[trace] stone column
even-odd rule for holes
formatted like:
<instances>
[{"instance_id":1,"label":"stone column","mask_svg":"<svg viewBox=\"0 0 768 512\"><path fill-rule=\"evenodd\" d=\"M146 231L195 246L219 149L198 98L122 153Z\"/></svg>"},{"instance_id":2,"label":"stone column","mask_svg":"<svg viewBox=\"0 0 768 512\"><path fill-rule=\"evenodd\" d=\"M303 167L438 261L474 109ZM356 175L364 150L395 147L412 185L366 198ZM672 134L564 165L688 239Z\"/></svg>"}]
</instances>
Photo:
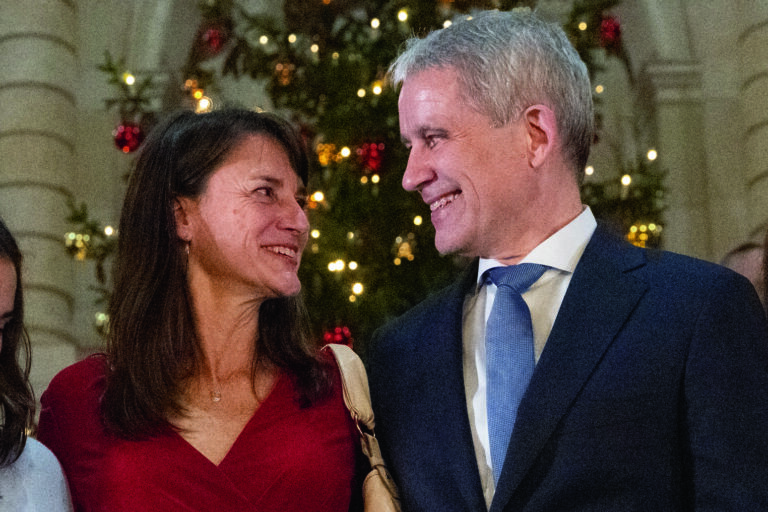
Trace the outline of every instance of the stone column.
<instances>
[{"instance_id":1,"label":"stone column","mask_svg":"<svg viewBox=\"0 0 768 512\"><path fill-rule=\"evenodd\" d=\"M67 228L65 220L68 211L65 205L75 164L75 133L77 122L74 87L78 64L76 43L77 21L75 0L38 0L34 2L4 1L0 7L0 181L0 212L19 242L25 259L23 282L26 294L26 320L33 347L32 383L38 397L58 370L75 361L78 353L71 334L73 299L71 294L72 268L63 252L63 236Z\"/></svg>"},{"instance_id":2,"label":"stone column","mask_svg":"<svg viewBox=\"0 0 768 512\"><path fill-rule=\"evenodd\" d=\"M742 15L743 29L738 40L741 77L741 91L743 118L743 136L747 165L747 183L749 198L749 209L750 232L752 236L761 239L768 225L768 59L768 2L753 0L739 0L737 5Z\"/></svg>"},{"instance_id":3,"label":"stone column","mask_svg":"<svg viewBox=\"0 0 768 512\"><path fill-rule=\"evenodd\" d=\"M655 60L646 65L642 74L649 84L655 111L657 144L660 157L660 169L665 170L666 204L664 231L664 244L666 249L706 259L711 252L709 223L708 188L705 152L702 147L703 133L703 112L701 96L701 73L697 64L691 61Z\"/></svg>"}]
</instances>

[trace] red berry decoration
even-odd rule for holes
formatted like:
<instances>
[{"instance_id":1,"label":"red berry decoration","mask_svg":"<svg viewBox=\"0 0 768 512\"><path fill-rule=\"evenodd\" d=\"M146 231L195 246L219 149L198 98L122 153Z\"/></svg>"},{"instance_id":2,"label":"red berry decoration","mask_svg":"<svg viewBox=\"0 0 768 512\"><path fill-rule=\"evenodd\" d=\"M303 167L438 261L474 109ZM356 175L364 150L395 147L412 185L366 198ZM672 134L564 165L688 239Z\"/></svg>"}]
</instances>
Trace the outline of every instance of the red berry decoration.
<instances>
[{"instance_id":1,"label":"red berry decoration","mask_svg":"<svg viewBox=\"0 0 768 512\"><path fill-rule=\"evenodd\" d=\"M378 173L381 168L385 146L383 142L371 142L363 144L357 148L356 152L362 165L365 167L366 172Z\"/></svg>"},{"instance_id":2,"label":"red berry decoration","mask_svg":"<svg viewBox=\"0 0 768 512\"><path fill-rule=\"evenodd\" d=\"M124 121L117 126L113 132L114 140L116 146L125 153L129 153L135 151L143 141L145 137L145 133L139 124L128 121Z\"/></svg>"},{"instance_id":3,"label":"red berry decoration","mask_svg":"<svg viewBox=\"0 0 768 512\"><path fill-rule=\"evenodd\" d=\"M227 23L220 21L214 21L202 26L200 30L200 42L205 49L205 53L209 56L217 55L223 49L229 38L229 29Z\"/></svg>"},{"instance_id":4,"label":"red berry decoration","mask_svg":"<svg viewBox=\"0 0 768 512\"><path fill-rule=\"evenodd\" d=\"M619 20L617 18L610 16L603 16L600 26L600 32L599 36L600 46L613 53L618 53L621 46L621 28Z\"/></svg>"},{"instance_id":5,"label":"red berry decoration","mask_svg":"<svg viewBox=\"0 0 768 512\"><path fill-rule=\"evenodd\" d=\"M352 347L353 341L354 341L351 335L351 332L348 327L345 326L341 327L335 327L333 330L325 332L323 337L325 344L330 343L343 344Z\"/></svg>"}]
</instances>

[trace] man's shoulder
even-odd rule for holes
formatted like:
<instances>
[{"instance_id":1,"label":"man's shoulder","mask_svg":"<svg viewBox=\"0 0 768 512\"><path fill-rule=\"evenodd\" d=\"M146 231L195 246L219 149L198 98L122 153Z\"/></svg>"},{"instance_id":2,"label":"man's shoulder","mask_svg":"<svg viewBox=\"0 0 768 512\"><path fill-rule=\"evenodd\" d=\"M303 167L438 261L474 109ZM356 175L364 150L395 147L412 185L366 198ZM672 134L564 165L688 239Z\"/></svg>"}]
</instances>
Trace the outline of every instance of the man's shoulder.
<instances>
[{"instance_id":1,"label":"man's shoulder","mask_svg":"<svg viewBox=\"0 0 768 512\"><path fill-rule=\"evenodd\" d=\"M471 291L477 272L477 260L466 267L446 286L430 294L420 302L402 314L392 319L377 329L372 338L369 349L369 360L381 357L386 353L394 357L414 349L415 345L423 345L428 339L453 335L455 330L460 330L463 302L467 293Z\"/></svg>"},{"instance_id":2,"label":"man's shoulder","mask_svg":"<svg viewBox=\"0 0 768 512\"><path fill-rule=\"evenodd\" d=\"M693 286L700 284L710 284L715 281L726 280L741 280L741 276L733 271L715 263L671 251L649 250L647 254L647 264L644 270L648 276L668 282L683 284L687 283Z\"/></svg>"},{"instance_id":3,"label":"man's shoulder","mask_svg":"<svg viewBox=\"0 0 768 512\"><path fill-rule=\"evenodd\" d=\"M707 308L716 307L724 301L753 305L760 302L753 286L746 278L717 264L674 252L636 247L617 236L596 231L575 270L566 295L566 304L594 301L595 305L620 303L633 297L643 297L642 303L656 312L670 313L676 311L683 315L695 315Z\"/></svg>"},{"instance_id":4,"label":"man's shoulder","mask_svg":"<svg viewBox=\"0 0 768 512\"><path fill-rule=\"evenodd\" d=\"M420 302L400 315L383 325L379 330L396 329L421 324L425 322L433 323L436 312L443 311L451 307L450 304L462 301L465 294L471 290L471 285L477 272L477 262L475 261L462 270L449 284L430 294Z\"/></svg>"},{"instance_id":5,"label":"man's shoulder","mask_svg":"<svg viewBox=\"0 0 768 512\"><path fill-rule=\"evenodd\" d=\"M738 274L717 264L694 257L671 251L656 249L649 249L638 247L605 231L597 230L583 256L585 261L602 267L609 266L616 266L620 271L630 273L650 282L667 283L689 283L694 285L702 280L739 279Z\"/></svg>"}]
</instances>

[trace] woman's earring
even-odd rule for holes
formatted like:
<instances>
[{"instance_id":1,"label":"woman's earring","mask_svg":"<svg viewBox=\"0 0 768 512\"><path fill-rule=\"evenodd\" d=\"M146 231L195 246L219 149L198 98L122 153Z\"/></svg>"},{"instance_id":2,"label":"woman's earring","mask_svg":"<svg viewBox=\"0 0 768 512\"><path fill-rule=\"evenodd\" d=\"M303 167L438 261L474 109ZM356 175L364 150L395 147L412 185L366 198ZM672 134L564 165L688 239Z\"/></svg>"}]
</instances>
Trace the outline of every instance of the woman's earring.
<instances>
[{"instance_id":1,"label":"woman's earring","mask_svg":"<svg viewBox=\"0 0 768 512\"><path fill-rule=\"evenodd\" d=\"M185 250L187 257L189 256L190 252L190 246L191 242L186 242L185 246Z\"/></svg>"}]
</instances>

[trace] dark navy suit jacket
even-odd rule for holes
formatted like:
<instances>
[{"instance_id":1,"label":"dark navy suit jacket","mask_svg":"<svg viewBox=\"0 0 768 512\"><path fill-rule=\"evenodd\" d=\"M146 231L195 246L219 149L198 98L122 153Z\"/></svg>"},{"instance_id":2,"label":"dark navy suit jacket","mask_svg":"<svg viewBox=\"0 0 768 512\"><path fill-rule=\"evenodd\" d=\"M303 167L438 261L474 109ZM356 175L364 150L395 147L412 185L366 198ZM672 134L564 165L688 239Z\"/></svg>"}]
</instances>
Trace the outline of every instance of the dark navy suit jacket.
<instances>
[{"instance_id":1,"label":"dark navy suit jacket","mask_svg":"<svg viewBox=\"0 0 768 512\"><path fill-rule=\"evenodd\" d=\"M765 316L753 287L746 279L721 267L672 253L647 251L619 241L598 227L579 262L520 408L491 511L611 511L768 510L768 337ZM368 357L370 383L379 440L401 490L405 511L486 511L467 413L462 365L462 312L465 295L475 290L477 261L456 282L375 333Z\"/></svg>"}]
</instances>

